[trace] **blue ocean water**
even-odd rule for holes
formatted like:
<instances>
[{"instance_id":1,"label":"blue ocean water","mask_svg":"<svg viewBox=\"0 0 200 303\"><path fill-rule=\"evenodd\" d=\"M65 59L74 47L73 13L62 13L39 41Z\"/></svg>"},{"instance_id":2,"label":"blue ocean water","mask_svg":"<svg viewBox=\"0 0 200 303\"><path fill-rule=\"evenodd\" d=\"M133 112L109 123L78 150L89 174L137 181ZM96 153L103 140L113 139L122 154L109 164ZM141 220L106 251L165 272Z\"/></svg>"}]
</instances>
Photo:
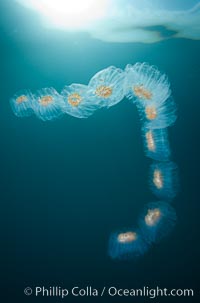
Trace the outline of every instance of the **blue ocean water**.
<instances>
[{"instance_id":1,"label":"blue ocean water","mask_svg":"<svg viewBox=\"0 0 200 303\"><path fill-rule=\"evenodd\" d=\"M0 85L1 97L0 122L1 134L1 162L0 187L2 210L2 241L1 260L4 276L2 281L4 302L40 300L24 297L23 288L36 285L72 287L77 285L81 287L92 286L96 288L115 285L120 288L162 287L173 288L193 288L198 296L199 256L199 194L198 190L199 172L199 81L200 63L199 58L200 42L186 39L178 39L168 40L153 44L129 43L108 43L93 39L86 33L67 33L54 28L50 30L41 26L37 16L8 1L1 1L1 81ZM173 160L179 165L181 190L174 203L178 218L177 226L168 238L154 247L142 258L137 262L113 262L107 255L108 239L111 231L134 224L143 206L147 203L155 200L148 187L148 174L150 161L144 156L141 126L136 107L126 99L108 110L102 109L86 120L78 119L68 116L54 122L45 123L33 117L26 119L19 119L14 116L9 105L9 99L18 89L26 88L35 89L54 86L59 91L64 86L75 82L86 84L96 72L111 65L123 68L129 63L145 62L156 66L169 76L174 98L178 107L178 121L169 131L169 136ZM98 297L93 301L112 302L122 302L120 297L102 299ZM70 298L70 302L81 300L85 303L93 298ZM196 298L181 298L181 301L193 302ZM130 298L123 298L125 302L134 301Z\"/></svg>"}]
</instances>

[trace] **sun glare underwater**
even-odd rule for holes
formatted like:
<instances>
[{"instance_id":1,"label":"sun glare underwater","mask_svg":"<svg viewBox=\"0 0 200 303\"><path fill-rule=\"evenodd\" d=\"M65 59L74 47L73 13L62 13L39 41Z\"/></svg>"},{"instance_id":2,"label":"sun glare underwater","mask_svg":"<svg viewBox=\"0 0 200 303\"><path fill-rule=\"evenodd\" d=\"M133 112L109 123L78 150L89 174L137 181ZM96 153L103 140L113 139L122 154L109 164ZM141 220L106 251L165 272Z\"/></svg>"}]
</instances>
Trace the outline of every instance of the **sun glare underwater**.
<instances>
[{"instance_id":1,"label":"sun glare underwater","mask_svg":"<svg viewBox=\"0 0 200 303\"><path fill-rule=\"evenodd\" d=\"M102 19L105 15L107 9L108 1L106 0L73 0L74 1L68 0L59 0L55 1L43 0L34 0L24 1L19 0L18 2L22 3L23 5L36 11L46 20L47 24L61 28L64 28L74 30L80 30L89 26L96 20Z\"/></svg>"},{"instance_id":2,"label":"sun glare underwater","mask_svg":"<svg viewBox=\"0 0 200 303\"><path fill-rule=\"evenodd\" d=\"M98 72L92 77L87 85L75 83L64 87L60 93L53 88L44 88L34 92L27 90L19 91L9 100L14 114L18 117L27 117L34 115L44 121L50 121L55 120L61 117L65 114L78 118L88 118L99 109L104 108L109 108L121 102L125 97L137 107L142 123L142 135L144 143L145 155L153 160L149 173L149 185L152 192L158 200L145 206L135 225L112 233L108 242L108 254L113 259L122 260L135 259L146 253L150 247L161 240L171 232L176 222L176 213L171 204L177 193L178 189L178 177L176 164L171 161L170 156L170 149L167 132L167 128L175 122L176 118L176 106L171 94L170 84L166 75L161 73L157 68L146 63L135 63L134 65L128 64L123 70L114 66L111 66Z\"/></svg>"},{"instance_id":3,"label":"sun glare underwater","mask_svg":"<svg viewBox=\"0 0 200 303\"><path fill-rule=\"evenodd\" d=\"M40 16L43 23L49 27L56 27L68 31L77 31L89 33L92 37L103 41L124 43L133 42L152 43L171 38L184 38L198 40L200 39L200 2L188 9L184 10L172 10L168 8L170 1L162 0L153 1L141 0L77 0L51 0L15 0L20 4L36 12Z\"/></svg>"}]
</instances>

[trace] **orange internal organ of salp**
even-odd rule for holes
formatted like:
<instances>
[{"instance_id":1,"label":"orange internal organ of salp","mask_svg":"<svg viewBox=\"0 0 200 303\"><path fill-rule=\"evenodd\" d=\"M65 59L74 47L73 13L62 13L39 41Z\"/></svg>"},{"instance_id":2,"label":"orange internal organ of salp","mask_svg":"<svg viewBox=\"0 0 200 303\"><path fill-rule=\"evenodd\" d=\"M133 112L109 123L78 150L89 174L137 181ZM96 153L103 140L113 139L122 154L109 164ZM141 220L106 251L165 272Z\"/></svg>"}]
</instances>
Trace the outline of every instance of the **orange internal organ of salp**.
<instances>
[{"instance_id":1,"label":"orange internal organ of salp","mask_svg":"<svg viewBox=\"0 0 200 303\"><path fill-rule=\"evenodd\" d=\"M163 177L161 171L157 169L155 169L153 175L153 182L156 187L156 188L161 189L163 188Z\"/></svg>"},{"instance_id":2,"label":"orange internal organ of salp","mask_svg":"<svg viewBox=\"0 0 200 303\"><path fill-rule=\"evenodd\" d=\"M147 215L145 217L145 221L146 225L151 226L149 227L154 226L157 224L161 217L161 211L157 208L149 210L148 209Z\"/></svg>"},{"instance_id":3,"label":"orange internal organ of salp","mask_svg":"<svg viewBox=\"0 0 200 303\"><path fill-rule=\"evenodd\" d=\"M138 98L143 99L150 100L152 97L152 93L146 89L145 89L143 85L137 85L139 86L134 86L133 89L134 93Z\"/></svg>"},{"instance_id":4,"label":"orange internal organ of salp","mask_svg":"<svg viewBox=\"0 0 200 303\"><path fill-rule=\"evenodd\" d=\"M40 98L40 104L43 106L47 106L53 102L53 97L49 95L47 95Z\"/></svg>"},{"instance_id":5,"label":"orange internal organ of salp","mask_svg":"<svg viewBox=\"0 0 200 303\"><path fill-rule=\"evenodd\" d=\"M97 96L104 98L109 98L112 94L113 91L111 87L109 86L102 85L98 87L97 86L95 93Z\"/></svg>"},{"instance_id":6,"label":"orange internal organ of salp","mask_svg":"<svg viewBox=\"0 0 200 303\"><path fill-rule=\"evenodd\" d=\"M71 106L76 107L82 102L82 98L80 94L76 93L73 93L69 95L68 98L68 102Z\"/></svg>"},{"instance_id":7,"label":"orange internal organ of salp","mask_svg":"<svg viewBox=\"0 0 200 303\"><path fill-rule=\"evenodd\" d=\"M147 106L145 109L145 111L147 119L152 120L156 119L157 115L157 112L155 107L153 106Z\"/></svg>"},{"instance_id":8,"label":"orange internal organ of salp","mask_svg":"<svg viewBox=\"0 0 200 303\"><path fill-rule=\"evenodd\" d=\"M146 138L148 150L152 151L153 152L154 152L156 148L152 132L150 131L148 131L145 136Z\"/></svg>"},{"instance_id":9,"label":"orange internal organ of salp","mask_svg":"<svg viewBox=\"0 0 200 303\"><path fill-rule=\"evenodd\" d=\"M17 103L19 104L25 102L29 101L28 100L27 96L23 95L19 96L16 100Z\"/></svg>"},{"instance_id":10,"label":"orange internal organ of salp","mask_svg":"<svg viewBox=\"0 0 200 303\"><path fill-rule=\"evenodd\" d=\"M136 240L137 238L137 233L133 232L128 232L124 233L120 233L118 236L118 242L123 243L130 243Z\"/></svg>"}]
</instances>

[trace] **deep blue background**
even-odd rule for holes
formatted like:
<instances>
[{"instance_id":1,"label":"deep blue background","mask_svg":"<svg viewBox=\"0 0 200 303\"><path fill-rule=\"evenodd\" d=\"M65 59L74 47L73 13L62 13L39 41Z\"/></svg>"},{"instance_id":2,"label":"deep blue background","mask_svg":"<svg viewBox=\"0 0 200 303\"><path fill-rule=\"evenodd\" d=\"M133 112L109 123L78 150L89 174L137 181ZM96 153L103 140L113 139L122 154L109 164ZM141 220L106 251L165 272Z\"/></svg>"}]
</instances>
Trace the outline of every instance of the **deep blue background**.
<instances>
[{"instance_id":1,"label":"deep blue background","mask_svg":"<svg viewBox=\"0 0 200 303\"><path fill-rule=\"evenodd\" d=\"M45 29L35 15L9 1L1 1L0 12L0 65L1 69L0 94L1 98L0 113L1 140L0 145L0 189L2 237L1 242L2 302L46 302L45 298L24 297L23 292L24 287L37 285L70 287L76 285L83 287L90 285L96 288L114 285L121 288L153 287L186 288L196 289L197 300L199 284L199 218L200 210L199 187L199 158L200 152L199 121L200 105L199 101L200 41L178 40L170 40L151 45L135 44L110 44L90 39L86 34L69 34L61 31ZM66 84L75 82L87 84L92 75L109 65L113 65L124 68L127 63L134 63L138 61L145 61L155 65L161 70L167 73L171 82L174 97L178 106L178 121L170 130L170 142L173 153L173 159L179 166L181 185L181 190L174 203L178 217L177 227L167 239L153 248L139 262L114 262L107 257L107 241L111 231L134 224L143 206L154 199L148 188L148 169L151 161L144 157L139 120L136 109L132 104L125 100L111 109L99 111L88 120L79 120L69 116L51 123L44 123L33 117L26 119L19 119L14 116L9 105L9 98L18 90L24 88L36 89L48 86L52 86L59 90ZM71 297L67 302L145 302L144 298L81 298L75 299ZM194 302L192 298L172 298L153 300L157 302ZM59 302L59 298L49 298L47 302Z\"/></svg>"}]
</instances>

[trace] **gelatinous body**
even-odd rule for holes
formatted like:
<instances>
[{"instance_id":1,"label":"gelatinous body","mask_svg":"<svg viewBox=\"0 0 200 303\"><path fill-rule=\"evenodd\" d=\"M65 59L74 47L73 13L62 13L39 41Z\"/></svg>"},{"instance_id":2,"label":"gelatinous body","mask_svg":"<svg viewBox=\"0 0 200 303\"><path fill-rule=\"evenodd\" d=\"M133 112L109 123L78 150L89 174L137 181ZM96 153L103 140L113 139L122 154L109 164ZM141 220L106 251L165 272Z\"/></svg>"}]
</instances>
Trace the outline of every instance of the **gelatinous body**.
<instances>
[{"instance_id":1,"label":"gelatinous body","mask_svg":"<svg viewBox=\"0 0 200 303\"><path fill-rule=\"evenodd\" d=\"M172 162L164 162L162 163L155 163L151 165L149 179L150 187L152 191L158 198L162 199L169 200L173 199L176 195L179 188L177 169L177 165Z\"/></svg>"},{"instance_id":2,"label":"gelatinous body","mask_svg":"<svg viewBox=\"0 0 200 303\"><path fill-rule=\"evenodd\" d=\"M88 86L80 84L73 84L69 86L65 86L61 93L63 97L64 101L64 112L75 117L80 118L86 118L93 114L95 110L97 110L99 107L98 103L92 101L91 94L89 93Z\"/></svg>"},{"instance_id":3,"label":"gelatinous body","mask_svg":"<svg viewBox=\"0 0 200 303\"><path fill-rule=\"evenodd\" d=\"M138 227L110 234L108 253L111 258L121 260L133 259L143 255L148 249L150 245L160 240L172 230L176 221L176 214L174 210L170 205L171 200L176 196L178 188L177 166L173 163L169 161L170 157L170 150L168 139L167 127L173 124L176 119L176 107L172 97L169 83L166 75L160 73L156 68L145 63L137 63L134 65L127 65L124 71L113 66L103 69L92 77L88 85L78 84L73 84L64 87L60 95L54 88L45 88L38 91L34 95L27 91L20 92L13 97L10 102L14 113L20 117L29 116L34 112L36 116L45 121L55 119L59 117L64 113L79 118L87 118L93 114L97 109L104 107L108 108L118 103L125 97L133 101L136 105L141 119L143 123L142 132L144 143L146 156L154 160L159 161L152 164L150 168L149 179L150 188L153 194L161 200L166 202L158 202L147 204L139 219Z\"/></svg>"},{"instance_id":4,"label":"gelatinous body","mask_svg":"<svg viewBox=\"0 0 200 303\"><path fill-rule=\"evenodd\" d=\"M60 117L63 113L63 108L64 104L62 96L53 88L44 88L42 89L37 91L35 95L34 96L33 109L35 113L36 116L40 119L44 121L50 120L54 120Z\"/></svg>"},{"instance_id":5,"label":"gelatinous body","mask_svg":"<svg viewBox=\"0 0 200 303\"><path fill-rule=\"evenodd\" d=\"M146 241L150 244L159 241L170 233L174 227L176 222L176 214L175 210L171 206L171 205L165 202L154 202L156 203L151 203L147 204L139 219L139 226L141 230L142 234Z\"/></svg>"},{"instance_id":6,"label":"gelatinous body","mask_svg":"<svg viewBox=\"0 0 200 303\"><path fill-rule=\"evenodd\" d=\"M170 86L166 75L162 74L154 67L150 66L146 63L137 63L134 65L127 65L125 69L125 91L127 98L134 100L138 108L141 118L144 122L146 127L151 128L164 128L174 123L176 119L176 107L174 103L173 98L170 97L171 93Z\"/></svg>"},{"instance_id":7,"label":"gelatinous body","mask_svg":"<svg viewBox=\"0 0 200 303\"><path fill-rule=\"evenodd\" d=\"M144 126L151 129L161 128L165 128L173 124L176 120L176 107L173 98L170 97L164 102L160 104L153 104L153 103L148 105L138 104L138 108L140 116L142 121L144 121Z\"/></svg>"},{"instance_id":8,"label":"gelatinous body","mask_svg":"<svg viewBox=\"0 0 200 303\"><path fill-rule=\"evenodd\" d=\"M120 102L124 97L124 82L125 76L124 72L120 69L113 66L111 66L99 72L92 77L88 85L91 91L93 98L92 100L96 100L96 102L100 103L102 108L103 107L110 107Z\"/></svg>"},{"instance_id":9,"label":"gelatinous body","mask_svg":"<svg viewBox=\"0 0 200 303\"><path fill-rule=\"evenodd\" d=\"M108 253L111 258L116 259L123 259L121 260L133 259L141 256L147 251L148 247L148 245L142 237L139 231L138 230L130 229L131 230L127 230L120 232L112 233L110 237L109 244L109 249Z\"/></svg>"},{"instance_id":10,"label":"gelatinous body","mask_svg":"<svg viewBox=\"0 0 200 303\"><path fill-rule=\"evenodd\" d=\"M33 101L33 97L32 93L28 90L22 90L15 94L10 100L11 107L13 111L14 114L19 117L27 117L33 114L32 105Z\"/></svg>"},{"instance_id":11,"label":"gelatinous body","mask_svg":"<svg viewBox=\"0 0 200 303\"><path fill-rule=\"evenodd\" d=\"M170 150L169 146L167 130L163 128L164 129L153 129L143 128L142 131L144 140L145 152L146 156L155 160L164 161L168 160L170 155Z\"/></svg>"},{"instance_id":12,"label":"gelatinous body","mask_svg":"<svg viewBox=\"0 0 200 303\"><path fill-rule=\"evenodd\" d=\"M164 102L164 101L168 99L171 93L170 86L166 75L160 73L160 72L156 67L148 65L147 63L137 63L134 65L128 64L125 69L126 76L125 79L125 90L127 98L134 100L138 104L142 104L143 106L147 105L156 104L160 104Z\"/></svg>"}]
</instances>

